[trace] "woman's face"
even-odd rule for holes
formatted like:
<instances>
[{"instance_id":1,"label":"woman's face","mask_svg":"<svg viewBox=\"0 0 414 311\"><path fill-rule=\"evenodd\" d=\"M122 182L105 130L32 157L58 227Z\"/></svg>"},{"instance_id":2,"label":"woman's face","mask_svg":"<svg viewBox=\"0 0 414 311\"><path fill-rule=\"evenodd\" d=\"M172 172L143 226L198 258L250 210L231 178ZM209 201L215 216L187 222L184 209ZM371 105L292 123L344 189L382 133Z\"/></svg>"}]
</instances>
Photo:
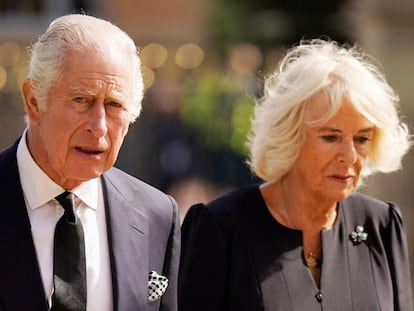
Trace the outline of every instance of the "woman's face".
<instances>
[{"instance_id":1,"label":"woman's face","mask_svg":"<svg viewBox=\"0 0 414 311\"><path fill-rule=\"evenodd\" d=\"M304 141L297 160L288 175L294 181L294 185L317 200L328 201L339 201L345 199L356 189L361 172L369 152L374 132L374 125L358 112L346 99L337 113L330 119L324 123L316 126L304 125ZM329 104L326 98L318 94L309 104L305 117L305 124L314 120L318 120L328 112Z\"/></svg>"}]
</instances>

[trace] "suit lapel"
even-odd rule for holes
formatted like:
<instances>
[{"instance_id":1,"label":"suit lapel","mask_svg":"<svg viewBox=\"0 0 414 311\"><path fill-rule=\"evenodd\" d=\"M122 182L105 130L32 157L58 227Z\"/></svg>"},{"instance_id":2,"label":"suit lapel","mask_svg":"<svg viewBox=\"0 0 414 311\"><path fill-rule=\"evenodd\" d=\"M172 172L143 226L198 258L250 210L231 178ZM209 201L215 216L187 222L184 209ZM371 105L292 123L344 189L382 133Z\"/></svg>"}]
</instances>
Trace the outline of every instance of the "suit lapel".
<instances>
[{"instance_id":1,"label":"suit lapel","mask_svg":"<svg viewBox=\"0 0 414 311\"><path fill-rule=\"evenodd\" d=\"M0 156L0 167L2 174L0 193L0 210L2 214L0 218L0 246L2 250L0 257L0 294L3 304L7 310L47 310L46 297L44 290L31 231L30 223L25 204L18 173L16 154L18 141L13 146L3 152Z\"/></svg>"},{"instance_id":2,"label":"suit lapel","mask_svg":"<svg viewBox=\"0 0 414 311\"><path fill-rule=\"evenodd\" d=\"M148 220L146 215L141 214L139 210L132 207L139 202L133 202L134 194L130 189L123 179L119 178L112 170L104 174L102 178L103 182L109 242L114 300L114 310L122 311L127 310L146 310L147 306L146 302L148 293L148 244Z\"/></svg>"}]
</instances>

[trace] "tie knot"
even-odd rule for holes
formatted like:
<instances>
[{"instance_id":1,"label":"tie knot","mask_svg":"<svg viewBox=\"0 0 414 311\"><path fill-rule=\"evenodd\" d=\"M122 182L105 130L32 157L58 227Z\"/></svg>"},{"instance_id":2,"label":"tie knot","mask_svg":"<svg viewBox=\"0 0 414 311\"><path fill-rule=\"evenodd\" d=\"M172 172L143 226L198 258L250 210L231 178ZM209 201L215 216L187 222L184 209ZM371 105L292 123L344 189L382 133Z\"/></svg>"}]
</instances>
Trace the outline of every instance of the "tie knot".
<instances>
[{"instance_id":1,"label":"tie knot","mask_svg":"<svg viewBox=\"0 0 414 311\"><path fill-rule=\"evenodd\" d=\"M61 204L61 206L64 208L67 222L72 224L76 224L76 220L77 220L75 213L75 203L74 201L75 197L73 193L71 192L66 191L54 198Z\"/></svg>"}]
</instances>

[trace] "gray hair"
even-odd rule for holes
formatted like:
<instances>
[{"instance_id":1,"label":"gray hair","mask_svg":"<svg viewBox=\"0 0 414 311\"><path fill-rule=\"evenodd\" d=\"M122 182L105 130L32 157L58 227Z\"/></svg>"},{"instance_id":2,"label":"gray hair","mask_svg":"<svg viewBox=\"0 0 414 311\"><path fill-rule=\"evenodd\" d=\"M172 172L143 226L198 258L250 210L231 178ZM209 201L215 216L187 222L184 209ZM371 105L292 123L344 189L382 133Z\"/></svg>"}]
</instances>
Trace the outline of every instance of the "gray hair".
<instances>
[{"instance_id":1,"label":"gray hair","mask_svg":"<svg viewBox=\"0 0 414 311\"><path fill-rule=\"evenodd\" d=\"M303 141L302 131L304 123L304 116L309 102L318 94L323 93L328 97L331 107L329 112L317 124L325 122L337 112L345 99L351 103L359 113L374 124L375 130L372 146L368 155L366 164L361 173L361 184L365 176L378 172L390 172L401 168L402 157L407 153L412 143L408 128L398 117L399 98L385 79L384 75L374 63L373 59L366 55L356 46L341 46L333 41L316 39L308 41L301 41L299 45L290 49L281 61L279 68L265 78L264 95L258 101L252 123L252 129L247 142L250 152L249 164L253 172L264 180L279 179L290 170L297 158Z\"/></svg>"},{"instance_id":2,"label":"gray hair","mask_svg":"<svg viewBox=\"0 0 414 311\"><path fill-rule=\"evenodd\" d=\"M44 34L40 36L36 42L31 46L31 55L27 77L31 81L34 95L38 102L41 110L46 110L48 93L53 83L59 80L61 73L61 68L66 52L71 51L84 51L95 49L99 54L106 50L104 49L113 48L125 49L130 55L134 74L132 101L128 106L130 123L134 122L139 115L142 107L143 89L143 83L141 69L141 62L138 56L137 48L133 40L122 30L115 25L105 20L94 17L81 14L70 14L55 19L49 26ZM96 29L99 28L102 32L105 35L97 35Z\"/></svg>"}]
</instances>

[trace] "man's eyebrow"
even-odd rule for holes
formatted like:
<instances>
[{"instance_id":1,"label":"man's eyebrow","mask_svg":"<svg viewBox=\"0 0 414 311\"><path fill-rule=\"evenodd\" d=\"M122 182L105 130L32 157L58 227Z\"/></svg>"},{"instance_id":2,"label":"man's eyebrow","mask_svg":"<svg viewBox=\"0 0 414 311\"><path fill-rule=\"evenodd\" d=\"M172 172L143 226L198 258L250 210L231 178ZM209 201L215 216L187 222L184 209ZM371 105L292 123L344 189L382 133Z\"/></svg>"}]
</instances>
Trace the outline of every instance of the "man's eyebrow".
<instances>
[{"instance_id":1,"label":"man's eyebrow","mask_svg":"<svg viewBox=\"0 0 414 311\"><path fill-rule=\"evenodd\" d=\"M75 93L79 93L88 95L92 95L96 94L92 91L86 88L80 87L70 87L68 91L70 94Z\"/></svg>"},{"instance_id":2,"label":"man's eyebrow","mask_svg":"<svg viewBox=\"0 0 414 311\"><path fill-rule=\"evenodd\" d=\"M121 101L123 102L127 100L127 95L121 91L116 90L112 90L109 95L110 95L110 97L116 100Z\"/></svg>"},{"instance_id":3,"label":"man's eyebrow","mask_svg":"<svg viewBox=\"0 0 414 311\"><path fill-rule=\"evenodd\" d=\"M96 96L96 93L88 88L86 88L77 86L75 87L70 87L68 91L69 96L70 95L81 95ZM108 98L115 100L115 101L124 102L127 100L127 96L121 91L116 90L112 90L108 95Z\"/></svg>"}]
</instances>

